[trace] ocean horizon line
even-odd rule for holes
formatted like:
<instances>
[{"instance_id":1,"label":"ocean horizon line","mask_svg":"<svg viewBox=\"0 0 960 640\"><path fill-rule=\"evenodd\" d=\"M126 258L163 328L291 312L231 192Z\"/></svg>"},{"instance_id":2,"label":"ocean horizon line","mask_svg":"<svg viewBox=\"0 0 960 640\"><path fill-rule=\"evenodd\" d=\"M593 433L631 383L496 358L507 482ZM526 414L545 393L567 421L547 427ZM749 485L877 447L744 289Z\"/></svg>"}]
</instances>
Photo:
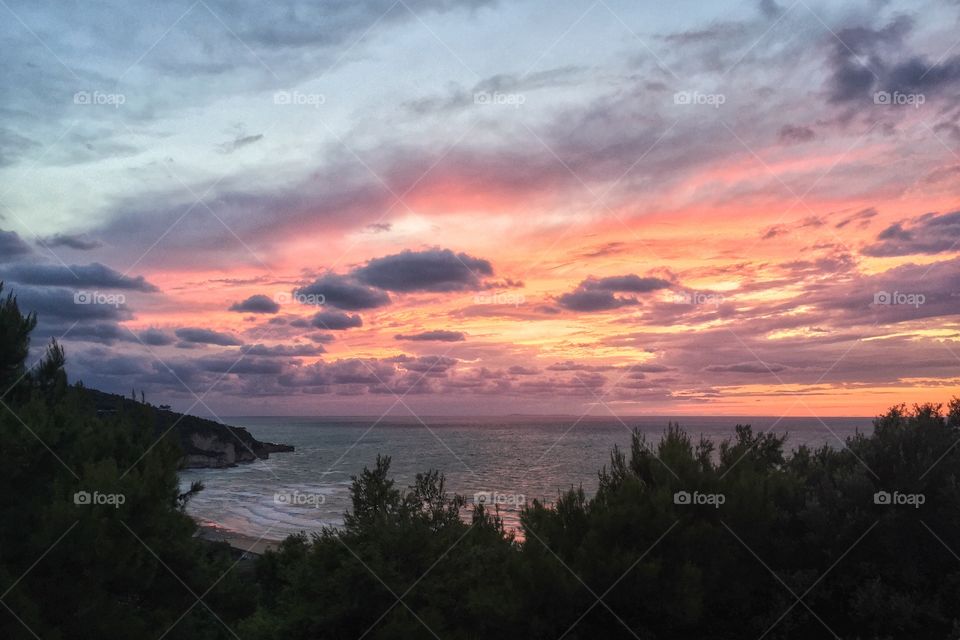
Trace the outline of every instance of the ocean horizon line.
<instances>
[{"instance_id":1,"label":"ocean horizon line","mask_svg":"<svg viewBox=\"0 0 960 640\"><path fill-rule=\"evenodd\" d=\"M374 419L389 420L405 419L415 422L419 420L478 420L531 419L543 420L560 419L570 419L584 421L591 421L627 419L664 419L673 421L684 418L717 420L734 419L794 420L799 419L815 421L833 419L874 419L878 414L864 415L822 415L818 416L802 415L752 414L618 414L613 416L591 415L582 416L574 414L470 414L454 415L436 414L407 414L360 414L338 415L296 414L218 415L223 420L241 419L362 420Z\"/></svg>"}]
</instances>

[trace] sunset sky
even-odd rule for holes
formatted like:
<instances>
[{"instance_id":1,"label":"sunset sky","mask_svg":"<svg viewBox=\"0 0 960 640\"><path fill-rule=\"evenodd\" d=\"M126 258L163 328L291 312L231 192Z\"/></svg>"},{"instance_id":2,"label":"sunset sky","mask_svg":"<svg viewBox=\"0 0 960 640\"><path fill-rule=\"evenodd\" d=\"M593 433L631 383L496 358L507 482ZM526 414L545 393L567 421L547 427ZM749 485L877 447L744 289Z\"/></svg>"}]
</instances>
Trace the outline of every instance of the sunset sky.
<instances>
[{"instance_id":1,"label":"sunset sky","mask_svg":"<svg viewBox=\"0 0 960 640\"><path fill-rule=\"evenodd\" d=\"M4 61L0 130L0 278L39 319L34 355L54 336L66 346L70 378L107 391L144 390L148 401L203 415L597 414L875 415L896 402L947 401L960 383L960 3L863 1L569 2L458 0L95 2L41 3L1 0Z\"/></svg>"}]
</instances>

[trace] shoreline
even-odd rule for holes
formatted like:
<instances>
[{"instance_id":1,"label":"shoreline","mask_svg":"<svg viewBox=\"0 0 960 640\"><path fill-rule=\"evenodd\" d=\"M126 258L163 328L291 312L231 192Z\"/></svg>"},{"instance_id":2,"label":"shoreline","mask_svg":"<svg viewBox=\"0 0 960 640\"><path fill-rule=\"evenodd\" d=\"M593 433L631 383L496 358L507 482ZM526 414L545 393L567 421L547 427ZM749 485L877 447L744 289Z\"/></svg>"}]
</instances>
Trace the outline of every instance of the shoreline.
<instances>
[{"instance_id":1,"label":"shoreline","mask_svg":"<svg viewBox=\"0 0 960 640\"><path fill-rule=\"evenodd\" d=\"M275 550L282 541L264 537L260 538L254 536L238 533L211 522L195 519L198 529L194 537L211 542L225 542L232 548L240 553L260 556L269 550Z\"/></svg>"}]
</instances>

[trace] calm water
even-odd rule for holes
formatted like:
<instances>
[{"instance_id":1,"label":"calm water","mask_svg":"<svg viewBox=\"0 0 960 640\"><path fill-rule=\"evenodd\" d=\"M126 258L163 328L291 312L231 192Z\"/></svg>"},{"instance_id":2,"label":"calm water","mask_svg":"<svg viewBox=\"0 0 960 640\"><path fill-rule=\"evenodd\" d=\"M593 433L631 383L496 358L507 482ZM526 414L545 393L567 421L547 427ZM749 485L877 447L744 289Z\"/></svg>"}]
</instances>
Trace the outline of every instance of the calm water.
<instances>
[{"instance_id":1,"label":"calm water","mask_svg":"<svg viewBox=\"0 0 960 640\"><path fill-rule=\"evenodd\" d=\"M597 471L608 462L613 445L629 446L630 431L617 420L586 419L571 428L576 418L462 419L425 419L426 426L415 420L388 418L372 427L373 418L244 418L228 419L229 424L246 427L258 439L295 445L296 452L271 455L271 459L228 469L182 471L183 486L200 479L206 487L188 506L188 512L199 520L239 533L275 541L300 531L312 532L326 525L339 525L349 504L350 476L373 464L378 453L392 456L391 473L401 487L410 484L416 473L437 468L446 475L448 490L465 495L471 502L479 492L498 502L507 527L517 526L518 503L535 498L553 501L559 491L580 483L589 494L597 488ZM792 449L802 444L840 446L839 438L872 430L869 418L785 418L776 423L777 418L681 417L680 424L697 440L701 434L715 443L732 436L736 423L752 424L755 429L788 434L787 448ZM653 443L663 434L668 418L648 417L623 419L630 428L639 427Z\"/></svg>"}]
</instances>

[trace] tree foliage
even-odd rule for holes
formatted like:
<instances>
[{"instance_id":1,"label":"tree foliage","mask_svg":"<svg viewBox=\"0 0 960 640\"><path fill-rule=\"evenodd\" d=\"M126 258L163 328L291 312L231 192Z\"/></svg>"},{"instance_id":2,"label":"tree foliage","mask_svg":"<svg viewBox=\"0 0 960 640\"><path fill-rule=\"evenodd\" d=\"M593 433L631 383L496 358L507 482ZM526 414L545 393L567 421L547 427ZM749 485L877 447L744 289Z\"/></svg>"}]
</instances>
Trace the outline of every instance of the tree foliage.
<instances>
[{"instance_id":1,"label":"tree foliage","mask_svg":"<svg viewBox=\"0 0 960 640\"><path fill-rule=\"evenodd\" d=\"M960 400L947 406L896 407L876 420L874 433L814 449L803 447L785 455L784 437L737 426L734 437L716 447L706 439L696 442L677 425L670 425L655 446L635 431L629 453L615 449L592 498L575 486L548 505L535 501L523 510L521 535L516 540L479 507L470 524L460 517L464 498L444 496L443 478L435 472L419 476L408 492L394 486L385 457L353 480L353 508L342 531L329 529L310 539L295 536L262 559L258 575L264 597L257 615L243 627L252 638L484 638L505 635L527 638L902 638L958 638L960 610L960 500L957 484ZM896 501L922 495L922 504Z\"/></svg>"},{"instance_id":2,"label":"tree foliage","mask_svg":"<svg viewBox=\"0 0 960 640\"><path fill-rule=\"evenodd\" d=\"M0 301L0 367L5 385L0 413L0 577L0 638L18 639L156 638L165 633L167 638L233 638L228 626L251 614L255 593L227 571L233 563L228 548L205 545L192 537L197 527L182 509L185 497L178 490L177 466L181 453L177 445L155 434L149 414L119 411L111 416L98 416L80 386L69 387L63 370L64 350L54 341L35 367L28 366L29 336L36 318L22 315L12 294ZM201 593L205 604L196 604Z\"/></svg>"}]
</instances>

